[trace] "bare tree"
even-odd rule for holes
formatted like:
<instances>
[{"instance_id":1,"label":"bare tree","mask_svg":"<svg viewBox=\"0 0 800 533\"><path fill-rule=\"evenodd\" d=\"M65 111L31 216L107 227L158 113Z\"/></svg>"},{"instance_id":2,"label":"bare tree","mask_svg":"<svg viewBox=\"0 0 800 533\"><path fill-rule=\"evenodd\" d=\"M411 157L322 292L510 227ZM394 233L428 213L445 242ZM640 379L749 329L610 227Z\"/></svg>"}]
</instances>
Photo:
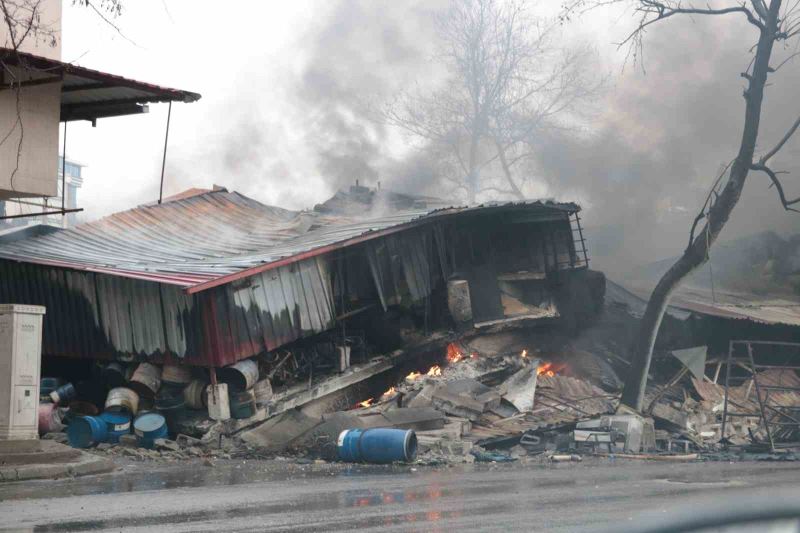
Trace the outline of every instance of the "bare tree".
<instances>
[{"instance_id":1,"label":"bare tree","mask_svg":"<svg viewBox=\"0 0 800 533\"><path fill-rule=\"evenodd\" d=\"M523 176L516 170L533 157L537 135L548 128L569 123L569 114L577 110L579 104L598 90L600 83L588 67L592 52L587 48L566 49L557 46L559 21L548 21L531 15L526 2L518 0L453 0L448 9L438 17L436 27L443 46L438 59L448 75L440 88L430 91L402 92L386 110L385 116L390 123L423 140L427 148L452 158L454 173L441 177L464 193L471 204L480 193L490 192L524 198L523 187L529 176Z\"/></svg>"},{"instance_id":2,"label":"bare tree","mask_svg":"<svg viewBox=\"0 0 800 533\"><path fill-rule=\"evenodd\" d=\"M756 0L731 2L721 7L713 7L710 3L702 2L695 4L678 0L629 0L638 18L636 28L621 44L629 46L629 52L635 59L641 56L644 33L650 26L676 16L739 16L748 22L754 33L754 55L742 75L746 86L743 94L745 102L742 137L737 154L714 183L690 230L688 246L680 257L661 278L651 295L633 347L631 372L627 378L622 398L623 403L637 410L642 408L646 383L657 334L671 295L684 279L708 260L710 249L720 234L740 198L747 178L751 169L764 173L775 188L782 208L789 211L796 211L795 205L800 204L800 198L787 199L779 173L769 166L770 161L796 132L800 124L800 118L796 119L774 146L759 156L755 155L766 88L769 80L789 59L773 65L773 49L777 43L785 44L800 35L799 1L793 0L784 6L782 0ZM627 0L579 0L567 7L566 15L604 5L625 3Z\"/></svg>"}]
</instances>

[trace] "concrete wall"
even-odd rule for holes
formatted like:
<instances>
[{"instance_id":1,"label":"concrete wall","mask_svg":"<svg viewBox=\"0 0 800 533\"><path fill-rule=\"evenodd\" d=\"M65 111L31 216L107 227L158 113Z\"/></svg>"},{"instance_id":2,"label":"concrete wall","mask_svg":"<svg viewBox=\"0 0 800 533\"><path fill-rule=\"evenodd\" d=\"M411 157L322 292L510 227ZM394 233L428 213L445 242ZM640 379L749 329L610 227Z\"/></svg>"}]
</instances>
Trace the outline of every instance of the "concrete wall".
<instances>
[{"instance_id":1,"label":"concrete wall","mask_svg":"<svg viewBox=\"0 0 800 533\"><path fill-rule=\"evenodd\" d=\"M36 196L55 196L57 192L55 165L58 152L58 129L60 114L60 82L24 88L19 91L19 121L18 112L17 92L13 90L0 90L0 138L10 131L11 133L0 146L0 199ZM58 60L61 60L61 26L62 0L23 0L20 4L26 7L36 6L39 16L39 34L31 33L19 45L19 51ZM0 21L0 45L6 48L13 48L10 29L5 21ZM45 77L42 73L32 74L23 71L14 73L22 79ZM24 33L26 27L18 24L16 30L18 35Z\"/></svg>"},{"instance_id":2,"label":"concrete wall","mask_svg":"<svg viewBox=\"0 0 800 533\"><path fill-rule=\"evenodd\" d=\"M62 0L22 0L17 2L26 7L35 5L40 16L38 27L42 28L38 35L29 34L19 45L19 51L61 61L61 30ZM7 48L14 48L8 24L4 21L0 21L0 46ZM25 30L24 24L16 27L17 36L23 34ZM13 7L9 4L9 9L13 11ZM55 36L55 45L51 44Z\"/></svg>"},{"instance_id":3,"label":"concrete wall","mask_svg":"<svg viewBox=\"0 0 800 533\"><path fill-rule=\"evenodd\" d=\"M42 85L25 87L19 90L19 121L17 115L17 92L13 90L0 91L0 133L12 132L0 146L0 199L31 196L57 196L57 177L56 164L58 155L61 82ZM17 159L21 139L21 150Z\"/></svg>"}]
</instances>

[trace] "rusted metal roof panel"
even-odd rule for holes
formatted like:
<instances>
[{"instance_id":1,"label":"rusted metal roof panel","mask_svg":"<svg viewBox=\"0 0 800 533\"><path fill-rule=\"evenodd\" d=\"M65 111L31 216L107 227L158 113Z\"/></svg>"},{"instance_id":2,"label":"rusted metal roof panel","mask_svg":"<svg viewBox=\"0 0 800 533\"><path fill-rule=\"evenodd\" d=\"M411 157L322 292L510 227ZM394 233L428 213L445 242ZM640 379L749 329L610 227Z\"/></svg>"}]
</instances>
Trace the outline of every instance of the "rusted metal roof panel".
<instances>
[{"instance_id":1,"label":"rusted metal roof panel","mask_svg":"<svg viewBox=\"0 0 800 533\"><path fill-rule=\"evenodd\" d=\"M373 218L333 216L307 211L291 211L265 205L237 193L217 190L160 204L146 205L52 234L0 245L0 259L54 266L189 287L189 292L196 292L367 240L402 231L446 217L503 211L520 210L542 217L562 216L580 209L577 205L535 201L395 213Z\"/></svg>"}]
</instances>

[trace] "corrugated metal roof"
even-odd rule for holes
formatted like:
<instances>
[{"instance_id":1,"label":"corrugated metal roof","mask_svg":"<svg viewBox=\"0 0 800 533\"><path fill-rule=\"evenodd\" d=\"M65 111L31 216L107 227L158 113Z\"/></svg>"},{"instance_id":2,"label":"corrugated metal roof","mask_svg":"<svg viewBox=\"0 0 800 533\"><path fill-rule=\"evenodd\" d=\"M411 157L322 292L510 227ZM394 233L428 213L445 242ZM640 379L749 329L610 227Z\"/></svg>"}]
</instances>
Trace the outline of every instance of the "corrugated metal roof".
<instances>
[{"instance_id":1,"label":"corrugated metal roof","mask_svg":"<svg viewBox=\"0 0 800 533\"><path fill-rule=\"evenodd\" d=\"M533 201L394 213L360 218L327 215L308 211L291 211L262 204L238 193L218 190L183 198L161 204L145 205L66 230L0 246L0 258L10 260L95 272L189 287L196 292L352 244L458 214L520 209L546 217L580 210L577 205L544 201Z\"/></svg>"},{"instance_id":2,"label":"corrugated metal roof","mask_svg":"<svg viewBox=\"0 0 800 533\"><path fill-rule=\"evenodd\" d=\"M783 324L793 326L800 326L800 302L783 299L766 299L759 296L718 291L713 296L710 291L689 287L683 287L678 289L675 295L671 298L668 312L677 318L685 319L691 313L728 319L746 320L769 325ZM639 287L625 286L607 280L606 300L628 304L637 316L643 316L650 290Z\"/></svg>"},{"instance_id":3,"label":"corrugated metal roof","mask_svg":"<svg viewBox=\"0 0 800 533\"><path fill-rule=\"evenodd\" d=\"M61 81L61 121L82 120L126 114L124 106L154 102L176 101L189 103L199 100L201 95L193 92L163 87L122 77L31 54L19 52L0 47L0 56L5 64L15 66L35 77L34 83L44 83L50 81Z\"/></svg>"}]
</instances>

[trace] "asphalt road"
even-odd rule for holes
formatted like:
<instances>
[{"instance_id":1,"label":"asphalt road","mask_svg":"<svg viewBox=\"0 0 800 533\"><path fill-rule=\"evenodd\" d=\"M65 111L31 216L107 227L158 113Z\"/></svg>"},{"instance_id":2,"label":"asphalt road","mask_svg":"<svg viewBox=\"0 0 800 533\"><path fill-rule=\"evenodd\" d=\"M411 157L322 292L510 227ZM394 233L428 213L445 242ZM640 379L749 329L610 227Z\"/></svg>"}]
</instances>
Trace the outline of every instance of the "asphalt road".
<instances>
[{"instance_id":1,"label":"asphalt road","mask_svg":"<svg viewBox=\"0 0 800 533\"><path fill-rule=\"evenodd\" d=\"M643 463L620 459L592 464L472 466L439 469L421 468L350 468L339 465L300 465L259 462L231 462L210 467L197 463L167 467L139 466L115 474L72 480L5 484L0 487L0 528L17 531L314 531L378 530L459 531L581 531L614 530L640 521L642 513L661 518L688 512L684 506L789 492L800 487L800 463L704 463L682 464Z\"/></svg>"}]
</instances>

